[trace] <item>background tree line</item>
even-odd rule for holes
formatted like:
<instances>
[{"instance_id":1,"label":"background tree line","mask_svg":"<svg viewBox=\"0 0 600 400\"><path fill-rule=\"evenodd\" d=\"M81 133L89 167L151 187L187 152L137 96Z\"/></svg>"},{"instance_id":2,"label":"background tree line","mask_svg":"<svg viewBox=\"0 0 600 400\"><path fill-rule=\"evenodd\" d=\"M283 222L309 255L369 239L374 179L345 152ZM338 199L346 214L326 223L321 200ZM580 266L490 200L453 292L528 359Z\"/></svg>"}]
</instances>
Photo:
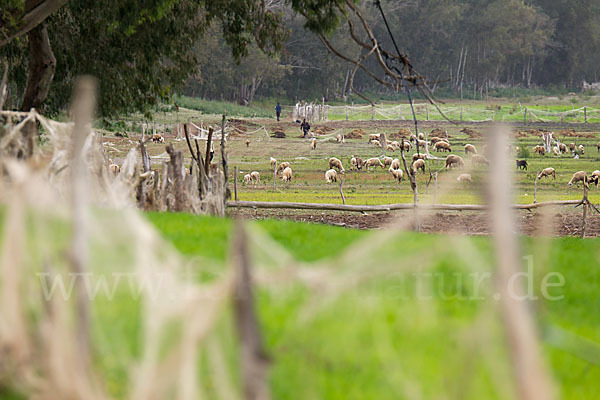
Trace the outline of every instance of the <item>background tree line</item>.
<instances>
[{"instance_id":1,"label":"background tree line","mask_svg":"<svg viewBox=\"0 0 600 400\"><path fill-rule=\"evenodd\" d=\"M402 0L382 2L393 31L403 51L427 78L432 88L446 96L484 96L489 89L502 87L579 89L583 81L594 82L600 80L600 2L593 0ZM247 103L259 96L294 99L344 99L349 93L347 78L352 65L329 53L313 33L303 28L304 20L283 8L285 25L290 31L282 52L274 59L253 51L238 67L217 35L210 43L204 41L199 51L202 55L197 74L188 80L184 94L210 99L223 99ZM391 48L391 43L379 14L368 0L361 4L378 39L386 48ZM360 71L353 82L357 90L381 96L394 94ZM357 56L361 51L354 48L347 27L341 24L330 37L337 47ZM224 69L213 64L223 62Z\"/></svg>"}]
</instances>

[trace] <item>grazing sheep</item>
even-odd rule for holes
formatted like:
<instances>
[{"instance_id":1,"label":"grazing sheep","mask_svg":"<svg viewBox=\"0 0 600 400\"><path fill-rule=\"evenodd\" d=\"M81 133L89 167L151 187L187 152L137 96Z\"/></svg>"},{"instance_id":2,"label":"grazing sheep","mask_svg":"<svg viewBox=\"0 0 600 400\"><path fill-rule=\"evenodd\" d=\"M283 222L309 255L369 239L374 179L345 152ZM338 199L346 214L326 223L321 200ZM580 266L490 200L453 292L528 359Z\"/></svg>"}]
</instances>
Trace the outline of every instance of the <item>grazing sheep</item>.
<instances>
[{"instance_id":1,"label":"grazing sheep","mask_svg":"<svg viewBox=\"0 0 600 400\"><path fill-rule=\"evenodd\" d=\"M345 141L343 136L339 134L338 133L336 137L337 143L344 143Z\"/></svg>"},{"instance_id":2,"label":"grazing sheep","mask_svg":"<svg viewBox=\"0 0 600 400\"><path fill-rule=\"evenodd\" d=\"M160 134L156 133L154 134L153 134L151 138L152 142L157 143L164 143L164 139Z\"/></svg>"},{"instance_id":3,"label":"grazing sheep","mask_svg":"<svg viewBox=\"0 0 600 400\"><path fill-rule=\"evenodd\" d=\"M552 176L555 181L556 176L555 175L555 169L551 167L549 167L544 169L539 173L538 178L539 179L540 179L547 176L547 177Z\"/></svg>"},{"instance_id":4,"label":"grazing sheep","mask_svg":"<svg viewBox=\"0 0 600 400\"><path fill-rule=\"evenodd\" d=\"M377 140L378 142L379 136L380 138L379 134L369 134L369 142L373 142L371 141Z\"/></svg>"},{"instance_id":5,"label":"grazing sheep","mask_svg":"<svg viewBox=\"0 0 600 400\"><path fill-rule=\"evenodd\" d=\"M333 157L329 159L329 168L331 169L335 167L339 169L341 171L339 172L344 171L344 169L341 161L338 159L334 157Z\"/></svg>"},{"instance_id":6,"label":"grazing sheep","mask_svg":"<svg viewBox=\"0 0 600 400\"><path fill-rule=\"evenodd\" d=\"M418 135L418 139L420 140L424 140L425 138L425 137L424 133L420 132Z\"/></svg>"},{"instance_id":7,"label":"grazing sheep","mask_svg":"<svg viewBox=\"0 0 600 400\"><path fill-rule=\"evenodd\" d=\"M385 157L384 156L383 161L384 166L390 166L392 164L393 160L391 157Z\"/></svg>"},{"instance_id":8,"label":"grazing sheep","mask_svg":"<svg viewBox=\"0 0 600 400\"><path fill-rule=\"evenodd\" d=\"M379 158L370 158L365 161L365 168L367 169L370 167L376 167L378 166L382 168L383 170L384 166Z\"/></svg>"},{"instance_id":9,"label":"grazing sheep","mask_svg":"<svg viewBox=\"0 0 600 400\"><path fill-rule=\"evenodd\" d=\"M403 149L405 152L410 151L410 150L412 146L411 142L405 141L403 143Z\"/></svg>"},{"instance_id":10,"label":"grazing sheep","mask_svg":"<svg viewBox=\"0 0 600 400\"><path fill-rule=\"evenodd\" d=\"M578 148L578 149L582 156L583 155L585 154L584 150L584 146L583 145L579 145Z\"/></svg>"},{"instance_id":11,"label":"grazing sheep","mask_svg":"<svg viewBox=\"0 0 600 400\"><path fill-rule=\"evenodd\" d=\"M528 166L528 164L526 160L516 160L516 164L517 170L521 169L522 170L527 170Z\"/></svg>"},{"instance_id":12,"label":"grazing sheep","mask_svg":"<svg viewBox=\"0 0 600 400\"><path fill-rule=\"evenodd\" d=\"M414 161L412 165L412 169L415 174L420 168L424 174L425 172L425 162L423 159L419 159L415 161Z\"/></svg>"},{"instance_id":13,"label":"grazing sheep","mask_svg":"<svg viewBox=\"0 0 600 400\"><path fill-rule=\"evenodd\" d=\"M472 178L470 174L462 174L458 176L457 179L458 182L472 182Z\"/></svg>"},{"instance_id":14,"label":"grazing sheep","mask_svg":"<svg viewBox=\"0 0 600 400\"><path fill-rule=\"evenodd\" d=\"M243 180L244 178L244 182L247 186L248 183L249 185L252 179L251 175L249 174L245 174Z\"/></svg>"},{"instance_id":15,"label":"grazing sheep","mask_svg":"<svg viewBox=\"0 0 600 400\"><path fill-rule=\"evenodd\" d=\"M579 171L575 173L574 173L571 179L568 183L569 186L572 186L574 183L583 182L587 188L588 184L587 175L585 171Z\"/></svg>"},{"instance_id":16,"label":"grazing sheep","mask_svg":"<svg viewBox=\"0 0 600 400\"><path fill-rule=\"evenodd\" d=\"M489 161L488 160L485 156L476 154L474 154L471 160L473 165L489 165Z\"/></svg>"},{"instance_id":17,"label":"grazing sheep","mask_svg":"<svg viewBox=\"0 0 600 400\"><path fill-rule=\"evenodd\" d=\"M437 151L446 151L451 152L451 145L446 142L442 141L435 143L434 149Z\"/></svg>"},{"instance_id":18,"label":"grazing sheep","mask_svg":"<svg viewBox=\"0 0 600 400\"><path fill-rule=\"evenodd\" d=\"M396 180L400 183L401 183L403 176L403 171L400 169L395 169L390 167L389 170L389 171L395 180Z\"/></svg>"},{"instance_id":19,"label":"grazing sheep","mask_svg":"<svg viewBox=\"0 0 600 400\"><path fill-rule=\"evenodd\" d=\"M250 143L249 139L248 141L247 139L245 143L248 148L250 144Z\"/></svg>"},{"instance_id":20,"label":"grazing sheep","mask_svg":"<svg viewBox=\"0 0 600 400\"><path fill-rule=\"evenodd\" d=\"M289 167L287 167L283 170L282 175L282 180L285 182L290 182L292 179L292 175L293 177L292 169Z\"/></svg>"},{"instance_id":21,"label":"grazing sheep","mask_svg":"<svg viewBox=\"0 0 600 400\"><path fill-rule=\"evenodd\" d=\"M250 175L254 183L259 183L260 181L260 176L259 172L255 171L254 171L250 173Z\"/></svg>"},{"instance_id":22,"label":"grazing sheep","mask_svg":"<svg viewBox=\"0 0 600 400\"><path fill-rule=\"evenodd\" d=\"M557 156L559 155L559 151L558 147L554 146L552 149L554 155Z\"/></svg>"},{"instance_id":23,"label":"grazing sheep","mask_svg":"<svg viewBox=\"0 0 600 400\"><path fill-rule=\"evenodd\" d=\"M401 168L401 164L400 160L396 158L396 159L393 160L390 166L390 168L395 169L399 169Z\"/></svg>"},{"instance_id":24,"label":"grazing sheep","mask_svg":"<svg viewBox=\"0 0 600 400\"><path fill-rule=\"evenodd\" d=\"M433 147L437 142L444 141L446 140L440 138L436 136L435 136L431 138L430 137L430 142Z\"/></svg>"},{"instance_id":25,"label":"grazing sheep","mask_svg":"<svg viewBox=\"0 0 600 400\"><path fill-rule=\"evenodd\" d=\"M120 172L120 166L116 164L110 164L109 167L109 171L115 176L117 176Z\"/></svg>"},{"instance_id":26,"label":"grazing sheep","mask_svg":"<svg viewBox=\"0 0 600 400\"><path fill-rule=\"evenodd\" d=\"M598 186L600 178L600 170L595 170L591 175L588 181L590 183L594 183L596 187Z\"/></svg>"},{"instance_id":27,"label":"grazing sheep","mask_svg":"<svg viewBox=\"0 0 600 400\"><path fill-rule=\"evenodd\" d=\"M423 161L427 157L425 153L415 153L412 158L413 160L413 162L418 159L423 159Z\"/></svg>"},{"instance_id":28,"label":"grazing sheep","mask_svg":"<svg viewBox=\"0 0 600 400\"><path fill-rule=\"evenodd\" d=\"M473 154L477 154L477 151L474 145L470 144L465 144L464 149L466 154L472 153Z\"/></svg>"},{"instance_id":29,"label":"grazing sheep","mask_svg":"<svg viewBox=\"0 0 600 400\"><path fill-rule=\"evenodd\" d=\"M538 153L543 156L544 154L545 156L545 148L541 145L537 145L532 149L533 151L533 153Z\"/></svg>"},{"instance_id":30,"label":"grazing sheep","mask_svg":"<svg viewBox=\"0 0 600 400\"><path fill-rule=\"evenodd\" d=\"M275 158L271 157L270 158L270 163L271 169L273 169L274 170L277 164L277 160Z\"/></svg>"},{"instance_id":31,"label":"grazing sheep","mask_svg":"<svg viewBox=\"0 0 600 400\"><path fill-rule=\"evenodd\" d=\"M424 140L418 140L418 143L419 147L425 149L427 144L428 143Z\"/></svg>"},{"instance_id":32,"label":"grazing sheep","mask_svg":"<svg viewBox=\"0 0 600 400\"><path fill-rule=\"evenodd\" d=\"M381 147L381 145L379 141L380 140L375 140L371 141L371 144L376 147Z\"/></svg>"},{"instance_id":33,"label":"grazing sheep","mask_svg":"<svg viewBox=\"0 0 600 400\"><path fill-rule=\"evenodd\" d=\"M337 182L337 174L336 170L332 169L330 169L325 172L325 179L327 183Z\"/></svg>"},{"instance_id":34,"label":"grazing sheep","mask_svg":"<svg viewBox=\"0 0 600 400\"><path fill-rule=\"evenodd\" d=\"M357 170L361 170L365 163L360 157L356 157L356 166Z\"/></svg>"},{"instance_id":35,"label":"grazing sheep","mask_svg":"<svg viewBox=\"0 0 600 400\"><path fill-rule=\"evenodd\" d=\"M317 144L317 139L315 138L313 138L311 142L311 150L316 150Z\"/></svg>"},{"instance_id":36,"label":"grazing sheep","mask_svg":"<svg viewBox=\"0 0 600 400\"><path fill-rule=\"evenodd\" d=\"M392 146L396 149L399 149L400 147L400 143L397 141L393 141L389 144Z\"/></svg>"},{"instance_id":37,"label":"grazing sheep","mask_svg":"<svg viewBox=\"0 0 600 400\"><path fill-rule=\"evenodd\" d=\"M290 163L288 162L283 162L279 164L277 168L277 173L279 173L285 169L286 168L290 167Z\"/></svg>"},{"instance_id":38,"label":"grazing sheep","mask_svg":"<svg viewBox=\"0 0 600 400\"><path fill-rule=\"evenodd\" d=\"M411 134L409 139L411 142L415 142L416 144L417 139L416 135L412 134Z\"/></svg>"},{"instance_id":39,"label":"grazing sheep","mask_svg":"<svg viewBox=\"0 0 600 400\"><path fill-rule=\"evenodd\" d=\"M567 147L564 143L562 143L559 145L559 149L561 153L568 153L569 151Z\"/></svg>"},{"instance_id":40,"label":"grazing sheep","mask_svg":"<svg viewBox=\"0 0 600 400\"><path fill-rule=\"evenodd\" d=\"M386 147L386 151L390 151L393 152L397 149L395 147L391 145L387 145Z\"/></svg>"},{"instance_id":41,"label":"grazing sheep","mask_svg":"<svg viewBox=\"0 0 600 400\"><path fill-rule=\"evenodd\" d=\"M454 155L450 155L446 157L445 164L445 168L448 169L453 167L462 168L465 166L464 161L461 156Z\"/></svg>"},{"instance_id":42,"label":"grazing sheep","mask_svg":"<svg viewBox=\"0 0 600 400\"><path fill-rule=\"evenodd\" d=\"M568 145L571 152L575 151L576 145L575 143L569 143L569 145Z\"/></svg>"},{"instance_id":43,"label":"grazing sheep","mask_svg":"<svg viewBox=\"0 0 600 400\"><path fill-rule=\"evenodd\" d=\"M357 169L357 159L352 154L350 161L350 170L354 170Z\"/></svg>"}]
</instances>

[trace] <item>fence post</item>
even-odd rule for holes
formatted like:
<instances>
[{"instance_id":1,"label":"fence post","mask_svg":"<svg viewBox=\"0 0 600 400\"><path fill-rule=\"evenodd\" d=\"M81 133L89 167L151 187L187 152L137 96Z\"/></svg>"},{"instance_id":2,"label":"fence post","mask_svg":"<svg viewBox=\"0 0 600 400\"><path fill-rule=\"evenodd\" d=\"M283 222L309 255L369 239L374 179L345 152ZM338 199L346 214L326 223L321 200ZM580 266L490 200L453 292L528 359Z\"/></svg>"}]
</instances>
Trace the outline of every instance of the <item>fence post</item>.
<instances>
[{"instance_id":1,"label":"fence post","mask_svg":"<svg viewBox=\"0 0 600 400\"><path fill-rule=\"evenodd\" d=\"M345 197L343 191L343 189L344 179L343 174L340 180L340 192L343 204L345 205Z\"/></svg>"},{"instance_id":2,"label":"fence post","mask_svg":"<svg viewBox=\"0 0 600 400\"><path fill-rule=\"evenodd\" d=\"M345 118L347 122L349 118L348 111L348 105L345 105Z\"/></svg>"},{"instance_id":3,"label":"fence post","mask_svg":"<svg viewBox=\"0 0 600 400\"><path fill-rule=\"evenodd\" d=\"M527 111L528 111L527 107L525 107L524 112L524 122L526 125L527 121Z\"/></svg>"},{"instance_id":4,"label":"fence post","mask_svg":"<svg viewBox=\"0 0 600 400\"><path fill-rule=\"evenodd\" d=\"M587 106L584 106L584 122L586 123L588 122L587 117Z\"/></svg>"},{"instance_id":5,"label":"fence post","mask_svg":"<svg viewBox=\"0 0 600 400\"><path fill-rule=\"evenodd\" d=\"M460 120L462 123L463 119L463 108L461 104L460 111Z\"/></svg>"},{"instance_id":6,"label":"fence post","mask_svg":"<svg viewBox=\"0 0 600 400\"><path fill-rule=\"evenodd\" d=\"M375 107L373 104L371 107L371 120L374 120L375 111Z\"/></svg>"},{"instance_id":7,"label":"fence post","mask_svg":"<svg viewBox=\"0 0 600 400\"><path fill-rule=\"evenodd\" d=\"M429 114L428 103L425 103L426 107L426 120L429 121Z\"/></svg>"},{"instance_id":8,"label":"fence post","mask_svg":"<svg viewBox=\"0 0 600 400\"><path fill-rule=\"evenodd\" d=\"M234 197L235 201L238 201L237 181L238 173L238 168L236 165L234 168Z\"/></svg>"},{"instance_id":9,"label":"fence post","mask_svg":"<svg viewBox=\"0 0 600 400\"><path fill-rule=\"evenodd\" d=\"M534 185L534 196L533 203L535 203L537 202L536 198L537 188L537 184L540 172L542 171L540 170L538 170L537 174L536 172L536 177Z\"/></svg>"},{"instance_id":10,"label":"fence post","mask_svg":"<svg viewBox=\"0 0 600 400\"><path fill-rule=\"evenodd\" d=\"M277 166L276 163L274 167L273 178L273 192L275 192L276 188L276 176L277 170Z\"/></svg>"}]
</instances>

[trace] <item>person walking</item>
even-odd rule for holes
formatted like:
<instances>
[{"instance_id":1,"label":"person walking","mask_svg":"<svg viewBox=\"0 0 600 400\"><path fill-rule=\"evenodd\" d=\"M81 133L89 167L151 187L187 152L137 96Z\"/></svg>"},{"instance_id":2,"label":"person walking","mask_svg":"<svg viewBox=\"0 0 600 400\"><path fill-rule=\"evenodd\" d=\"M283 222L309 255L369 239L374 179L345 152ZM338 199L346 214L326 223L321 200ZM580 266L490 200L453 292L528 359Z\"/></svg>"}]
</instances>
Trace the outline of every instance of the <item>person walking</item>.
<instances>
[{"instance_id":1,"label":"person walking","mask_svg":"<svg viewBox=\"0 0 600 400\"><path fill-rule=\"evenodd\" d=\"M304 138L306 138L310 130L310 126L306 119L303 119L303 121L300 127L303 132L304 136Z\"/></svg>"},{"instance_id":2,"label":"person walking","mask_svg":"<svg viewBox=\"0 0 600 400\"><path fill-rule=\"evenodd\" d=\"M280 121L280 117L282 109L282 108L279 102L278 102L275 108L276 113L277 121Z\"/></svg>"}]
</instances>

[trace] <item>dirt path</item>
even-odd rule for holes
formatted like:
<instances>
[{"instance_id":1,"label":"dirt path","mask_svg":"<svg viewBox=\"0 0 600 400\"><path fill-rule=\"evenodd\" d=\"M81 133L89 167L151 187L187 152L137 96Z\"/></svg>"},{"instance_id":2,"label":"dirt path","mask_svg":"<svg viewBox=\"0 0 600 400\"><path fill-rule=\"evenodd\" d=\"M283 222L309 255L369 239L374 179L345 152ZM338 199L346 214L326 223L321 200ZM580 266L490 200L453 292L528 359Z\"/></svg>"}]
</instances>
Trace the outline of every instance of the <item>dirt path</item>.
<instances>
[{"instance_id":1,"label":"dirt path","mask_svg":"<svg viewBox=\"0 0 600 400\"><path fill-rule=\"evenodd\" d=\"M376 229L384 227L394 221L394 217L407 218L412 218L412 212L378 213L361 214L357 213L345 213L319 212L311 214L301 211L297 212L284 210L251 210L247 209L235 210L230 209L229 214L236 218L261 219L269 218L286 219L296 221L326 224L361 229ZM529 235L546 235L550 233L557 236L579 236L581 231L581 212L568 212L556 209L546 216L540 213L532 212L519 212L518 217L519 233ZM489 226L486 214L470 212L437 212L421 219L421 231L428 233L452 233L476 235L484 235L489 234ZM588 217L586 228L586 237L600 237L600 215L596 214Z\"/></svg>"}]
</instances>

